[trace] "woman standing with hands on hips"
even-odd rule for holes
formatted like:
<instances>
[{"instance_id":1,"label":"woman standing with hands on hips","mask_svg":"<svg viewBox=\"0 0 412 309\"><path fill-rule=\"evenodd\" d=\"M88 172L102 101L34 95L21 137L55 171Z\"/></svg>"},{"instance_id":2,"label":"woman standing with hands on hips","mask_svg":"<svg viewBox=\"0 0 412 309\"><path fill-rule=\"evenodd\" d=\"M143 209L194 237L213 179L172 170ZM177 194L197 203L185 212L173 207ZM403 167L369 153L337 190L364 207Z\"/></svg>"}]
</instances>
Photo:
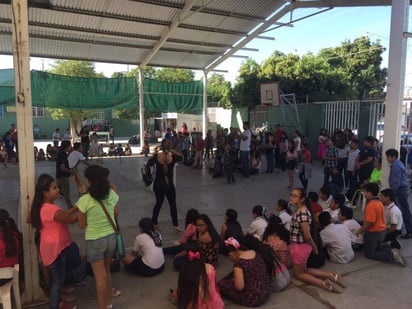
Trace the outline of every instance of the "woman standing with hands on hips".
<instances>
[{"instance_id":1,"label":"woman standing with hands on hips","mask_svg":"<svg viewBox=\"0 0 412 309\"><path fill-rule=\"evenodd\" d=\"M178 225L176 198L176 192L173 180L173 170L175 163L182 160L183 156L181 153L173 149L171 143L168 139L163 139L160 145L155 148L155 153L146 165L149 167L156 166L156 172L153 187L156 198L156 203L153 210L152 219L156 228L158 224L158 218L165 196L169 203L171 216L173 225L173 230L176 232L182 232Z\"/></svg>"},{"instance_id":2,"label":"woman standing with hands on hips","mask_svg":"<svg viewBox=\"0 0 412 309\"><path fill-rule=\"evenodd\" d=\"M119 197L110 183L108 177L110 173L108 169L97 165L89 165L85 171L85 175L89 188L89 193L81 197L76 204L79 210L78 219L78 224L81 229L86 229L85 237L86 241L86 251L87 259L91 265L96 284L97 297L99 309L112 309L112 283L110 269L111 260L115 252L116 244L116 236L111 221L115 222L115 217L119 215L118 204ZM111 220L107 217L110 216Z\"/></svg>"}]
</instances>

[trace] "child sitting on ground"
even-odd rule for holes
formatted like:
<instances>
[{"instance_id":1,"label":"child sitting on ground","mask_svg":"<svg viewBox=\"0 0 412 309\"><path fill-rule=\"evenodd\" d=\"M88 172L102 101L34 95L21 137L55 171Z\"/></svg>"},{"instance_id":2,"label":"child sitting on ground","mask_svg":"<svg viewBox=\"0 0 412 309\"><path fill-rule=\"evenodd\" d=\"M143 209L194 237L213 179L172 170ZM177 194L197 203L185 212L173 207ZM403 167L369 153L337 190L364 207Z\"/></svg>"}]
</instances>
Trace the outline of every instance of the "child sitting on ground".
<instances>
[{"instance_id":1,"label":"child sitting on ground","mask_svg":"<svg viewBox=\"0 0 412 309\"><path fill-rule=\"evenodd\" d=\"M38 153L37 156L37 160L40 161L44 161L46 158L45 152L44 152L43 148L40 148Z\"/></svg>"},{"instance_id":2,"label":"child sitting on ground","mask_svg":"<svg viewBox=\"0 0 412 309\"><path fill-rule=\"evenodd\" d=\"M323 210L319 203L318 204L319 198L319 197L317 193L312 191L308 193L308 197L311 202L312 212L313 218L315 222L319 222L318 218L320 213L323 211Z\"/></svg>"},{"instance_id":3,"label":"child sitting on ground","mask_svg":"<svg viewBox=\"0 0 412 309\"><path fill-rule=\"evenodd\" d=\"M361 228L361 226L358 221L356 221L353 217L353 211L351 208L347 207L341 207L340 210L339 215L339 219L342 223L348 227L351 232L352 236L352 249L355 251L359 251L363 249L363 234L357 235L357 231Z\"/></svg>"},{"instance_id":4,"label":"child sitting on ground","mask_svg":"<svg viewBox=\"0 0 412 309\"><path fill-rule=\"evenodd\" d=\"M261 205L257 205L253 207L252 214L254 218L254 219L251 223L249 229L248 227L247 233L255 237L260 241L262 241L263 234L266 228L268 223L264 215L265 211L264 207L260 206Z\"/></svg>"},{"instance_id":5,"label":"child sitting on ground","mask_svg":"<svg viewBox=\"0 0 412 309\"><path fill-rule=\"evenodd\" d=\"M219 250L222 254L223 251L224 241L231 237L241 240L243 239L243 231L241 226L237 219L238 215L237 211L233 209L227 209L225 215L225 224L224 222L221 228L220 239Z\"/></svg>"},{"instance_id":6,"label":"child sitting on ground","mask_svg":"<svg viewBox=\"0 0 412 309\"><path fill-rule=\"evenodd\" d=\"M324 252L327 258L329 258L331 262L344 264L349 262L353 260L354 256L354 252L351 245L352 235L350 231L346 225L342 224L334 224L331 218L330 213L326 212L322 212L319 216L319 220L321 224L324 228L320 233L320 237L322 242L322 246L326 249Z\"/></svg>"},{"instance_id":7,"label":"child sitting on ground","mask_svg":"<svg viewBox=\"0 0 412 309\"><path fill-rule=\"evenodd\" d=\"M125 156L129 156L133 153L132 152L131 148L129 144L126 144L124 152L124 153Z\"/></svg>"},{"instance_id":8,"label":"child sitting on ground","mask_svg":"<svg viewBox=\"0 0 412 309\"><path fill-rule=\"evenodd\" d=\"M338 222L339 220L339 214L340 208L345 207L345 196L342 194L337 193L339 194L333 194L332 200L330 204L330 207L324 210L324 212L328 212L331 216L333 222Z\"/></svg>"},{"instance_id":9,"label":"child sitting on ground","mask_svg":"<svg viewBox=\"0 0 412 309\"><path fill-rule=\"evenodd\" d=\"M330 189L328 186L324 186L319 189L319 198L318 202L321 207L325 210L325 209L329 208L332 198Z\"/></svg>"},{"instance_id":10,"label":"child sitting on ground","mask_svg":"<svg viewBox=\"0 0 412 309\"><path fill-rule=\"evenodd\" d=\"M275 209L278 213L278 217L280 218L282 225L287 229L285 230L290 231L291 213L287 200L279 199L276 204Z\"/></svg>"}]
</instances>

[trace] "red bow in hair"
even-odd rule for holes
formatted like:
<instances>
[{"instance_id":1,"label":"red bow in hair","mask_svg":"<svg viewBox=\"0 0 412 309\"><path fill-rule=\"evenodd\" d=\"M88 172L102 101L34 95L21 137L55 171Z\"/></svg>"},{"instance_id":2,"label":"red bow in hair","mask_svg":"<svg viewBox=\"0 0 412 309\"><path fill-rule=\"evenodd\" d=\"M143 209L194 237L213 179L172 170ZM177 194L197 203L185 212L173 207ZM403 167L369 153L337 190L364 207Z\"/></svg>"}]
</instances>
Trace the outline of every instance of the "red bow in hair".
<instances>
[{"instance_id":1,"label":"red bow in hair","mask_svg":"<svg viewBox=\"0 0 412 309\"><path fill-rule=\"evenodd\" d=\"M200 253L199 251L195 252L191 251L188 251L188 258L190 262L194 260L199 260L200 258Z\"/></svg>"}]
</instances>

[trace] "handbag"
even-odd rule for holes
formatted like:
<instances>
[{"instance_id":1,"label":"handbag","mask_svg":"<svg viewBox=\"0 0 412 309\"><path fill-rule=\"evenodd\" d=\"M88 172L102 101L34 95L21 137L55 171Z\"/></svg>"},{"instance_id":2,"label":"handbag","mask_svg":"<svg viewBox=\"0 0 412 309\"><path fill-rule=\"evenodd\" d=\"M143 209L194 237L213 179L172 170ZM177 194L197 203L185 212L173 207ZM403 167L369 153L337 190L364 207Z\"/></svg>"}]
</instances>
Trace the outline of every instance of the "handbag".
<instances>
[{"instance_id":1,"label":"handbag","mask_svg":"<svg viewBox=\"0 0 412 309\"><path fill-rule=\"evenodd\" d=\"M106 208L101 200L99 200L99 202L114 231L116 236L116 247L115 251L114 258L119 259L125 255L125 251L122 236L118 228L118 224L117 220L114 222L108 212Z\"/></svg>"},{"instance_id":2,"label":"handbag","mask_svg":"<svg viewBox=\"0 0 412 309\"><path fill-rule=\"evenodd\" d=\"M142 179L145 184L145 186L150 186L152 184L153 180L153 176L151 170L148 166L141 168Z\"/></svg>"},{"instance_id":3,"label":"handbag","mask_svg":"<svg viewBox=\"0 0 412 309\"><path fill-rule=\"evenodd\" d=\"M272 283L273 289L275 292L279 292L285 288L286 287L287 287L290 282L291 278L289 271L285 265L279 261L277 257L273 254L273 262L274 266L273 271L273 278Z\"/></svg>"}]
</instances>

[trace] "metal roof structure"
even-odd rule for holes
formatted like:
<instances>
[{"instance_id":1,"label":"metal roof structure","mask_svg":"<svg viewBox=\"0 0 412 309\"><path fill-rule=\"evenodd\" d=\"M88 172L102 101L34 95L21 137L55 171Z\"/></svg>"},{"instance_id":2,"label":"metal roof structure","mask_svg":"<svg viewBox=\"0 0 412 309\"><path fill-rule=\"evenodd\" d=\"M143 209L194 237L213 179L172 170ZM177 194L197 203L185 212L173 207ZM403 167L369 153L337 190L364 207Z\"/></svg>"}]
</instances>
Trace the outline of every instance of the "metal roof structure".
<instances>
[{"instance_id":1,"label":"metal roof structure","mask_svg":"<svg viewBox=\"0 0 412 309\"><path fill-rule=\"evenodd\" d=\"M30 56L60 59L70 59L147 66L182 68L210 71L240 50L249 42L256 38L267 38L261 36L262 32L278 27L293 25L293 11L302 8L331 9L335 7L391 5L392 0L29 0L29 38ZM0 54L12 54L12 19L11 0L0 0ZM280 24L280 19L290 14L290 22Z\"/></svg>"}]
</instances>

